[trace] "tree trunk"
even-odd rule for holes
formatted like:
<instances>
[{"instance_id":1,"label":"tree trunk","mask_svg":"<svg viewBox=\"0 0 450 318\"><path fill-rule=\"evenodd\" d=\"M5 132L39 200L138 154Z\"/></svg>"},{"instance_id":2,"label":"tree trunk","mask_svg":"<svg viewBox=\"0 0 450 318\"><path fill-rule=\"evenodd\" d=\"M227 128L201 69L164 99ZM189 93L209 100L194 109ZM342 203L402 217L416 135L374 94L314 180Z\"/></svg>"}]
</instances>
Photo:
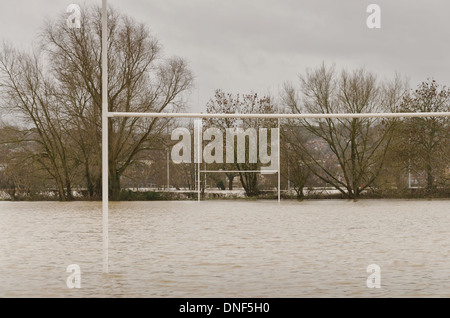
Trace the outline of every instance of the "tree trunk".
<instances>
[{"instance_id":1,"label":"tree trunk","mask_svg":"<svg viewBox=\"0 0 450 318\"><path fill-rule=\"evenodd\" d=\"M356 202L357 202L359 196L359 192L357 187L357 185L355 189L354 187L353 194L353 201Z\"/></svg>"},{"instance_id":2,"label":"tree trunk","mask_svg":"<svg viewBox=\"0 0 450 318\"><path fill-rule=\"evenodd\" d=\"M16 193L16 185L13 183L12 187L10 191L10 196L11 196L13 201L16 201L17 200Z\"/></svg>"},{"instance_id":3,"label":"tree trunk","mask_svg":"<svg viewBox=\"0 0 450 318\"><path fill-rule=\"evenodd\" d=\"M120 198L121 185L120 184L120 176L114 168L110 169L110 188L109 186L111 200L114 201L118 201Z\"/></svg>"},{"instance_id":4,"label":"tree trunk","mask_svg":"<svg viewBox=\"0 0 450 318\"><path fill-rule=\"evenodd\" d=\"M232 175L227 175L228 181L228 188L229 190L233 190L233 186L234 176Z\"/></svg>"},{"instance_id":5,"label":"tree trunk","mask_svg":"<svg viewBox=\"0 0 450 318\"><path fill-rule=\"evenodd\" d=\"M300 201L304 200L305 197L304 192L304 185L301 185L297 188L295 188L297 195L297 200L302 200Z\"/></svg>"},{"instance_id":6,"label":"tree trunk","mask_svg":"<svg viewBox=\"0 0 450 318\"><path fill-rule=\"evenodd\" d=\"M89 164L87 160L85 162L85 176L86 180L87 194L89 199L92 199L94 195L94 187L90 173Z\"/></svg>"},{"instance_id":7,"label":"tree trunk","mask_svg":"<svg viewBox=\"0 0 450 318\"><path fill-rule=\"evenodd\" d=\"M434 179L433 175L432 166L429 164L428 163L426 167L427 181L427 190L429 190L433 189L434 185Z\"/></svg>"},{"instance_id":8,"label":"tree trunk","mask_svg":"<svg viewBox=\"0 0 450 318\"><path fill-rule=\"evenodd\" d=\"M239 173L241 183L246 193L247 197L251 197L256 196L260 193L259 192L257 188L257 177L255 173Z\"/></svg>"},{"instance_id":9,"label":"tree trunk","mask_svg":"<svg viewBox=\"0 0 450 318\"><path fill-rule=\"evenodd\" d=\"M70 181L66 181L66 199L69 201L73 200L72 190Z\"/></svg>"},{"instance_id":10,"label":"tree trunk","mask_svg":"<svg viewBox=\"0 0 450 318\"><path fill-rule=\"evenodd\" d=\"M64 187L62 181L61 182L60 178L56 178L56 180L58 191L60 201L67 201L67 199L65 195Z\"/></svg>"}]
</instances>

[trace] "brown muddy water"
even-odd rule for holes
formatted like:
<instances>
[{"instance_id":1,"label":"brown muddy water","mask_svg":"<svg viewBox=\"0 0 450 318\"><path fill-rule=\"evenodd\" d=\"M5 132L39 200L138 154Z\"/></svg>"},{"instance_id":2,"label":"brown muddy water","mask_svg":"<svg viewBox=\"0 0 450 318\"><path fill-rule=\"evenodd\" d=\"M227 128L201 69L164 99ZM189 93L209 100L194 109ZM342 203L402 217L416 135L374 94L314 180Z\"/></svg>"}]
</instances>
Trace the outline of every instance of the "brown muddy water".
<instances>
[{"instance_id":1,"label":"brown muddy water","mask_svg":"<svg viewBox=\"0 0 450 318\"><path fill-rule=\"evenodd\" d=\"M450 200L362 200L358 202L331 200L298 202L246 201L175 202L132 202L110 203L110 219L109 274L102 274L102 225L101 202L0 202L0 297L274 297L450 297ZM66 267L76 263L80 268L81 288L68 289ZM377 264L380 268L381 288L368 288L366 282L371 273L366 271L369 264Z\"/></svg>"}]
</instances>

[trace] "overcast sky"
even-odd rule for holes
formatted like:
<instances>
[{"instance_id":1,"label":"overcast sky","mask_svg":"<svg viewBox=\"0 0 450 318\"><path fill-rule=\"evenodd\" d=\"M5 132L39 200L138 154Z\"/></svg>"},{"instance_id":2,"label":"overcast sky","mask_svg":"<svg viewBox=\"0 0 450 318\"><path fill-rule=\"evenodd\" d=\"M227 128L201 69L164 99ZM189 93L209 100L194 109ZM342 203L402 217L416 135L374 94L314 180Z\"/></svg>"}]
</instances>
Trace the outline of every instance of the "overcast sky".
<instances>
[{"instance_id":1,"label":"overcast sky","mask_svg":"<svg viewBox=\"0 0 450 318\"><path fill-rule=\"evenodd\" d=\"M165 54L181 56L188 61L196 78L196 88L190 96L191 111L204 111L206 102L212 97L216 88L235 93L246 93L252 91L277 96L279 87L286 81L297 82L297 76L309 67L316 67L323 61L329 64L335 63L338 68L354 68L362 66L378 74L380 78L391 77L396 71L409 78L411 86L415 87L419 82L431 77L446 85L450 84L450 1L444 0L220 0L108 0L119 10L147 24L163 46ZM101 0L0 0L0 37L23 47L30 46L45 18L52 18L65 11L69 4L97 3L101 6ZM381 29L368 29L366 25L367 14L366 9L371 2L381 6Z\"/></svg>"}]
</instances>

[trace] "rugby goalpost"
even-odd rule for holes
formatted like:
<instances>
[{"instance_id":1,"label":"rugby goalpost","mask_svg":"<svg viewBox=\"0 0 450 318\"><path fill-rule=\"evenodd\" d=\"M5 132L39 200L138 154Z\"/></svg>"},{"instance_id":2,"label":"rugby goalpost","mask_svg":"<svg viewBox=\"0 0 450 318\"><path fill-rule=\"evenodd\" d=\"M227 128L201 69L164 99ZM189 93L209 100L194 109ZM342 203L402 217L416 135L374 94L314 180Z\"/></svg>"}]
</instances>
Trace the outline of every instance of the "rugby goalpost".
<instances>
[{"instance_id":1,"label":"rugby goalpost","mask_svg":"<svg viewBox=\"0 0 450 318\"><path fill-rule=\"evenodd\" d=\"M328 119L332 118L336 119L343 118L400 118L423 117L450 117L450 112L432 112L410 113L346 113L300 114L236 114L180 113L147 113L125 112L109 112L108 103L108 77L107 54L107 14L107 0L102 0L102 37L101 41L102 47L102 151L102 231L103 253L103 273L109 273L109 257L108 253L109 245L109 182L108 177L109 173L108 132L108 122L109 118L127 117L142 118L191 118L199 119L222 118L232 118L249 119L253 118L266 119L278 119L278 128L280 128L280 119ZM280 202L280 162L279 158L280 152L279 129L278 132L278 165L277 170L272 170L264 171L266 173L278 173L278 202ZM212 171L198 169L198 175L202 172L206 173L219 172L227 172L220 170ZM200 178L198 177L198 201L200 201ZM249 172L261 173L262 171L258 170L246 171ZM200 144L199 147L197 151L200 151Z\"/></svg>"}]
</instances>

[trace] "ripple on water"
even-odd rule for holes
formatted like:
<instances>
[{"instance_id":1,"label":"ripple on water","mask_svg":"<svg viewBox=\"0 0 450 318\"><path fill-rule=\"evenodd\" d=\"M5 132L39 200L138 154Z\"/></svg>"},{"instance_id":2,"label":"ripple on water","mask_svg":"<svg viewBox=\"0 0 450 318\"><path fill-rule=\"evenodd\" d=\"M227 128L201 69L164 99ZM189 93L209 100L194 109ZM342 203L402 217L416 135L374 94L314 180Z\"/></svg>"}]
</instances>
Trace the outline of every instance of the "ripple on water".
<instances>
[{"instance_id":1,"label":"ripple on water","mask_svg":"<svg viewBox=\"0 0 450 318\"><path fill-rule=\"evenodd\" d=\"M110 274L102 274L102 248L101 203L91 202L57 203L39 202L0 202L0 297L307 297L448 297L450 288L450 266L449 245L450 213L447 200L435 201L370 200L357 202L339 201L272 202L213 201L201 202L128 202L110 204ZM365 270L370 263L381 266L382 289L367 289L366 282L369 275ZM69 264L80 264L82 289L76 290L67 288L66 280L69 275L65 270Z\"/></svg>"}]
</instances>

